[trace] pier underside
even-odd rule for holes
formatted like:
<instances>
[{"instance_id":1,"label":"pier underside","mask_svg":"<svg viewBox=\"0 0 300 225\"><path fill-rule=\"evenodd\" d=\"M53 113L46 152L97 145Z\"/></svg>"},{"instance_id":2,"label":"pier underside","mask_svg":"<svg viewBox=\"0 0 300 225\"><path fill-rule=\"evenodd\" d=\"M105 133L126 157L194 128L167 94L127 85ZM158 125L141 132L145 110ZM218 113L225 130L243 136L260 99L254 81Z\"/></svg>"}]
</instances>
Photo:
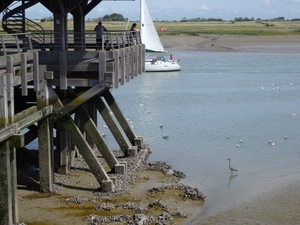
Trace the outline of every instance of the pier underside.
<instances>
[{"instance_id":1,"label":"pier underside","mask_svg":"<svg viewBox=\"0 0 300 225\"><path fill-rule=\"evenodd\" d=\"M97 116L101 116L118 144L123 157L136 157L137 153L144 147L143 138L136 136L119 107L110 90L124 84L141 73L143 60L142 52L144 48L143 44L120 49L96 52L86 51L71 52L63 51L41 52L33 51L8 55L0 57L0 181L0 210L1 224L14 224L18 222L18 197L17 193L18 181L31 187L38 188L40 192L51 193L55 191L54 173L69 174L76 157L82 157L95 177L98 183L98 188L105 192L112 192L118 184L117 175L125 174L127 165L117 159L103 137L97 126ZM31 177L18 168L33 166L38 172L38 177ZM28 150L27 146L34 141L38 143L36 151ZM104 166L99 160L99 156L105 161Z\"/></svg>"}]
</instances>

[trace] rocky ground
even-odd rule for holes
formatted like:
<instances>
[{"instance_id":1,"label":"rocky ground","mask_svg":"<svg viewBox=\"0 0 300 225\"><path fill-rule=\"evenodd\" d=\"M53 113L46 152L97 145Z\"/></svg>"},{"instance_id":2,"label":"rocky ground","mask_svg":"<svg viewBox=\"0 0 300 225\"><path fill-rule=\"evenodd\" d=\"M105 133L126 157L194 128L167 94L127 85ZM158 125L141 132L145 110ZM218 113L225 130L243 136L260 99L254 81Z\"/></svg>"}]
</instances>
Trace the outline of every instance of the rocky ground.
<instances>
[{"instance_id":1,"label":"rocky ground","mask_svg":"<svg viewBox=\"0 0 300 225\"><path fill-rule=\"evenodd\" d=\"M180 180L186 176L182 172L175 170L164 162L154 162L146 163L143 156L139 155L138 157L134 158L123 157L122 153L115 151L114 153L120 162L127 161L127 171L125 175L117 175L118 184L113 192L107 193L101 192L98 184L95 178L82 158L78 157L72 170L68 175L55 174L55 193L49 194L43 194L34 190L30 190L25 186L19 185L19 207L20 221L27 225L40 224L44 225L49 224L53 225L64 224L85 224L89 225L106 224L184 224L204 202L206 195L199 190L180 183ZM100 155L99 158L105 166L105 164ZM37 171L31 172L37 174Z\"/></svg>"}]
</instances>

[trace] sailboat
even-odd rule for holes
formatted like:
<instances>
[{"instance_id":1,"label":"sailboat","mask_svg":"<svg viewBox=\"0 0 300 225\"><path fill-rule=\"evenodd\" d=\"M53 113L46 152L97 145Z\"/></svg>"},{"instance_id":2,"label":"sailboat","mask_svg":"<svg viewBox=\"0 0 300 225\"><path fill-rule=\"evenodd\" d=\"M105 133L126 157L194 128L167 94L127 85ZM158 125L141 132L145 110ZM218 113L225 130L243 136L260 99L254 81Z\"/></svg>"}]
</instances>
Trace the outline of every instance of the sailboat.
<instances>
[{"instance_id":1,"label":"sailboat","mask_svg":"<svg viewBox=\"0 0 300 225\"><path fill-rule=\"evenodd\" d=\"M173 71L177 71L181 70L180 66L178 63L179 60L174 60L171 54L169 59L165 57L168 53L164 48L161 42L153 22L146 0L141 0L141 7L140 30L141 40L143 44L145 44L146 51L145 70L147 72L152 72Z\"/></svg>"}]
</instances>

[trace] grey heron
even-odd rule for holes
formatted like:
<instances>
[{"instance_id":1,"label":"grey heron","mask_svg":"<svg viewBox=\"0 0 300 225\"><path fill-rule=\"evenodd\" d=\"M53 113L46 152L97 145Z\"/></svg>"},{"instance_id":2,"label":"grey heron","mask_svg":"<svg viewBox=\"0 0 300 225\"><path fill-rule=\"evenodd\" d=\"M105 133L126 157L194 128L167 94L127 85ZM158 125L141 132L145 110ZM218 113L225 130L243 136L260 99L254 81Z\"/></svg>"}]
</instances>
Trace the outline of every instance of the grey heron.
<instances>
[{"instance_id":1,"label":"grey heron","mask_svg":"<svg viewBox=\"0 0 300 225\"><path fill-rule=\"evenodd\" d=\"M230 159L226 159L229 161L229 170L230 168L232 174L233 171L238 171L238 170L232 167L231 166L230 164L231 160Z\"/></svg>"}]
</instances>

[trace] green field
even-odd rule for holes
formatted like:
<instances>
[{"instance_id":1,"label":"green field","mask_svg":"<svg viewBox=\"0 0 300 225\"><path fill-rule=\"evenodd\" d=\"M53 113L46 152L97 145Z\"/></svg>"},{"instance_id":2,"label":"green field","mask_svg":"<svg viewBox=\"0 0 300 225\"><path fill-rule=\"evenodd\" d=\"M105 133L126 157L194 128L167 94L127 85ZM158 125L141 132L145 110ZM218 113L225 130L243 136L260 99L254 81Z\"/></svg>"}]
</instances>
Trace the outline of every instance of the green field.
<instances>
[{"instance_id":1,"label":"green field","mask_svg":"<svg viewBox=\"0 0 300 225\"><path fill-rule=\"evenodd\" d=\"M270 22L270 21L249 21L245 22L154 22L159 34L163 33L159 31L160 27L166 27L165 35L169 35L182 33L207 34L221 34L244 35L268 35L272 36L281 35L300 35L300 22L298 21L293 22L289 21ZM103 21L103 25L110 31L117 30L126 30L126 22L109 22ZM53 30L53 22L42 22L44 23L38 23L46 30ZM96 26L96 22L86 22L86 31L93 31L94 27ZM73 30L73 22L69 22L68 25L69 30ZM130 22L128 29L130 29ZM1 29L2 33L3 33L2 28Z\"/></svg>"}]
</instances>

